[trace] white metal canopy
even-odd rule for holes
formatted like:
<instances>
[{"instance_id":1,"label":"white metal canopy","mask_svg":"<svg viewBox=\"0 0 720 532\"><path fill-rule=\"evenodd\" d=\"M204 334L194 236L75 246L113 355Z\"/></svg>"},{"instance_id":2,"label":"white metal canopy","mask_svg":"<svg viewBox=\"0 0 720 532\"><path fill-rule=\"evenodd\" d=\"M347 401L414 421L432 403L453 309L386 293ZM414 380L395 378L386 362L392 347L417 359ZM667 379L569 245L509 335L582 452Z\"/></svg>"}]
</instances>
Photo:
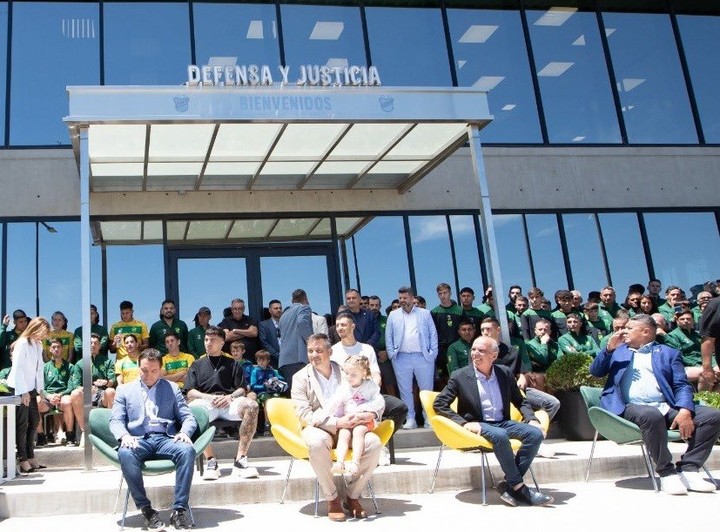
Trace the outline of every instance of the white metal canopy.
<instances>
[{"instance_id":1,"label":"white metal canopy","mask_svg":"<svg viewBox=\"0 0 720 532\"><path fill-rule=\"evenodd\" d=\"M273 190L330 190L393 189L405 192L468 140L482 200L479 206L484 253L490 266L490 280L495 288L497 309L503 310L505 305L479 132L491 120L485 91L469 88L364 87L332 86L322 87L287 85L255 86L184 86L170 87L140 86L124 87L103 86L69 87L69 115L65 117L80 172L82 308L90 308L90 192L128 191ZM229 240L235 224L188 219L183 226L168 226L169 234L204 235L213 230ZM126 243L141 240L151 230L144 225L131 229L124 222L94 229L115 234L115 241ZM90 407L90 364L84 364L84 400L86 421ZM309 236L324 226L322 218L313 224L294 224ZM92 451L89 445L85 448L85 468L92 468ZM90 353L90 334L83 334L83 352ZM83 330L91 330L89 313L83 316ZM507 332L507 317L503 311L496 314ZM298 236L290 230L277 236L289 240ZM346 230L363 222L358 218ZM258 237L272 239L271 232Z\"/></svg>"}]
</instances>

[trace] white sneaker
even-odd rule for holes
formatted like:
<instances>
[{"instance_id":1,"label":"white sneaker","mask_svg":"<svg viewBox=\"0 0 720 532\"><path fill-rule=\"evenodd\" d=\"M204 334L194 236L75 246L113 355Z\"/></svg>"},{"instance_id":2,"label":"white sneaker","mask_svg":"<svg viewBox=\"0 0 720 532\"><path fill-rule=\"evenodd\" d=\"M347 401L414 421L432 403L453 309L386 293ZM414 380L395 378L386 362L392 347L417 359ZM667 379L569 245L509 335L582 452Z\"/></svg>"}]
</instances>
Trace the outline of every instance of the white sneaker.
<instances>
[{"instance_id":1,"label":"white sneaker","mask_svg":"<svg viewBox=\"0 0 720 532\"><path fill-rule=\"evenodd\" d=\"M423 426L423 428L427 429L431 429L432 427L429 421L427 420L425 420Z\"/></svg>"},{"instance_id":2,"label":"white sneaker","mask_svg":"<svg viewBox=\"0 0 720 532\"><path fill-rule=\"evenodd\" d=\"M660 478L661 486L661 490L666 493L670 495L685 495L688 493L686 487L681 478L679 474L671 474L671 475Z\"/></svg>"},{"instance_id":3,"label":"white sneaker","mask_svg":"<svg viewBox=\"0 0 720 532\"><path fill-rule=\"evenodd\" d=\"M203 480L216 480L220 478L220 473L218 464L216 458L209 458L203 476Z\"/></svg>"},{"instance_id":4,"label":"white sneaker","mask_svg":"<svg viewBox=\"0 0 720 532\"><path fill-rule=\"evenodd\" d=\"M258 478L259 476L257 469L249 466L247 456L241 456L240 458L236 459L233 465L233 474L241 478Z\"/></svg>"},{"instance_id":5,"label":"white sneaker","mask_svg":"<svg viewBox=\"0 0 720 532\"><path fill-rule=\"evenodd\" d=\"M546 458L551 458L555 456L555 449L551 446L545 443L542 443L539 448L537 455L538 456Z\"/></svg>"},{"instance_id":6,"label":"white sneaker","mask_svg":"<svg viewBox=\"0 0 720 532\"><path fill-rule=\"evenodd\" d=\"M385 466L389 466L391 463L390 456L390 452L388 448L389 447L383 447L379 458L379 462L378 465L382 467Z\"/></svg>"},{"instance_id":7,"label":"white sneaker","mask_svg":"<svg viewBox=\"0 0 720 532\"><path fill-rule=\"evenodd\" d=\"M698 471L683 471L677 476L679 476L683 484L687 489L689 491L709 493L716 491L716 486L711 482L707 482L703 476Z\"/></svg>"},{"instance_id":8,"label":"white sneaker","mask_svg":"<svg viewBox=\"0 0 720 532\"><path fill-rule=\"evenodd\" d=\"M56 433L55 442L56 444L61 445L66 445L67 443L67 439L66 434L64 431L60 430Z\"/></svg>"},{"instance_id":9,"label":"white sneaker","mask_svg":"<svg viewBox=\"0 0 720 532\"><path fill-rule=\"evenodd\" d=\"M410 419L406 421L402 428L405 429L416 429L418 426L415 420L411 419Z\"/></svg>"}]
</instances>

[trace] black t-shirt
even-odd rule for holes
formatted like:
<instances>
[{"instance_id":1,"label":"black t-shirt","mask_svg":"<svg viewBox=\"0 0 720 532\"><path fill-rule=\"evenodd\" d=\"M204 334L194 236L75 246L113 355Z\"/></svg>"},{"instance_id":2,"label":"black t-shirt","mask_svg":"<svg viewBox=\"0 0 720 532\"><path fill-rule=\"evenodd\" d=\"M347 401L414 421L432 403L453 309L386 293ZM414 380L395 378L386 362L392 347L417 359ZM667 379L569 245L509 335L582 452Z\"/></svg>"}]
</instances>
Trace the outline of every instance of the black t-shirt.
<instances>
[{"instance_id":1,"label":"black t-shirt","mask_svg":"<svg viewBox=\"0 0 720 532\"><path fill-rule=\"evenodd\" d=\"M247 315L243 315L240 320L236 320L231 317L228 317L222 320L218 325L219 328L228 330L239 329L244 330L252 326L257 327L257 322ZM245 351L244 358L248 359L255 363L255 354L259 347L258 337L252 338L243 337L239 339L245 345ZM225 342L223 349L223 351L230 354L230 344L233 342Z\"/></svg>"},{"instance_id":2,"label":"black t-shirt","mask_svg":"<svg viewBox=\"0 0 720 532\"><path fill-rule=\"evenodd\" d=\"M720 365L720 297L716 297L709 301L701 316L700 323L700 333L701 337L712 337L715 341L715 347L714 349L716 362Z\"/></svg>"},{"instance_id":3,"label":"black t-shirt","mask_svg":"<svg viewBox=\"0 0 720 532\"><path fill-rule=\"evenodd\" d=\"M184 385L185 390L195 389L202 393L215 393L230 394L239 388L248 388L244 380L242 368L230 357L223 355L213 357L206 355L195 361L190 367Z\"/></svg>"}]
</instances>

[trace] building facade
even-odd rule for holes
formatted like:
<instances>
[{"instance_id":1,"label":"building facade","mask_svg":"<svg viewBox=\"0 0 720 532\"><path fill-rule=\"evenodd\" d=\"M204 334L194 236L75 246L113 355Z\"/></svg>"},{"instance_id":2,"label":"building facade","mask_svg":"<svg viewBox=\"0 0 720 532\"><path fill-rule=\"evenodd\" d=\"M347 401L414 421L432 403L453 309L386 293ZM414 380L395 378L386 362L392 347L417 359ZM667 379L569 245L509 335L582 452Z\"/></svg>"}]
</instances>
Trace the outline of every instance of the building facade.
<instances>
[{"instance_id":1,"label":"building facade","mask_svg":"<svg viewBox=\"0 0 720 532\"><path fill-rule=\"evenodd\" d=\"M720 159L720 104L713 95L720 79L720 8L705 2L678 1L646 2L430 1L415 2L51 2L13 1L0 3L0 69L7 82L0 85L3 148L0 152L2 271L0 299L4 313L20 307L32 315L64 310L74 328L80 321L79 188L78 170L63 117L67 115L66 85L182 85L189 65L375 65L385 86L475 87L486 90L494 121L481 132L504 285L540 286L547 295L567 287L586 293L612 284L622 299L629 285L653 278L687 289L720 276L720 188L716 184ZM137 316L153 322L165 296L177 297L183 319L190 320L199 306L210 306L216 324L232 297L246 297L255 318L271 298L288 304L290 291L303 285L320 313L332 311L345 287L354 286L389 303L399 285L411 283L432 303L437 282L473 287L479 295L489 280L478 223L480 194L468 150L461 148L420 181L405 189L348 186L342 194L319 185L289 190L271 185L236 187L229 175L211 185L168 188L142 176L130 186L108 183L91 191L93 228L92 290L104 322L115 321L120 300L134 300Z\"/></svg>"}]
</instances>

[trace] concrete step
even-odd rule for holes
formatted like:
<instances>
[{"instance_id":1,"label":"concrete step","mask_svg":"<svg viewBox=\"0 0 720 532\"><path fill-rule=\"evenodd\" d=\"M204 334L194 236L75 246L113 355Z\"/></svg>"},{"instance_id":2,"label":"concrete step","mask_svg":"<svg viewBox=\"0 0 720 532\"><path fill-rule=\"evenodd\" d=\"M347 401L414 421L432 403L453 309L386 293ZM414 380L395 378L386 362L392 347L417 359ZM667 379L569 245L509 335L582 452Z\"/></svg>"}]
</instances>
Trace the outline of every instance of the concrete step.
<instances>
[{"instance_id":1,"label":"concrete step","mask_svg":"<svg viewBox=\"0 0 720 532\"><path fill-rule=\"evenodd\" d=\"M99 464L89 472L79 468L50 468L19 477L0 486L0 518L23 516L121 512L125 498L125 486L115 511L120 479L119 469ZM191 504L195 507L279 502L290 463L288 456L251 459L252 465L258 469L261 478L245 480L232 475L232 458L220 458L222 477L215 481L203 481L196 471L191 494ZM438 459L439 446L397 449L397 464L377 469L372 479L379 502L404 494L425 493L429 490ZM591 442L573 442L562 440L549 440L556 450L555 458L537 458L532 468L540 484L583 481ZM647 478L640 449L632 445L621 446L601 440L596 446L590 480L645 477L649 490L652 483ZM481 486L480 454L444 450L434 491L476 489ZM314 475L308 462L295 460L293 464L286 496L286 502L312 501L314 497ZM168 508L173 501L174 474L168 474L145 478L149 497L158 508ZM717 478L720 465L720 447L716 447L707 464ZM502 473L493 455L489 455L490 469L496 479ZM678 457L684 450L686 445L673 443L670 450ZM130 514L137 513L130 501Z\"/></svg>"}]
</instances>

